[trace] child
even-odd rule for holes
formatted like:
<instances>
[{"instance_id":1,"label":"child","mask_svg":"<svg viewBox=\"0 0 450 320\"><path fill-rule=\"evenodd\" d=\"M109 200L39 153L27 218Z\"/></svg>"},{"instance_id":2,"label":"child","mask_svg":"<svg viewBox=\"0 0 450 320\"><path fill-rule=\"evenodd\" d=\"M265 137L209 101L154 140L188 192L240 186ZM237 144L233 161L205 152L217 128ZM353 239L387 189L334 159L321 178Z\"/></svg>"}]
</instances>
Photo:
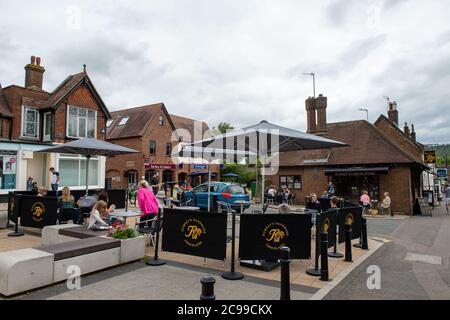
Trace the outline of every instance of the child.
<instances>
[{"instance_id":1,"label":"child","mask_svg":"<svg viewBox=\"0 0 450 320\"><path fill-rule=\"evenodd\" d=\"M88 229L96 231L105 228L111 228L101 217L101 215L106 215L107 205L105 201L99 200L94 206L90 214L90 217Z\"/></svg>"}]
</instances>

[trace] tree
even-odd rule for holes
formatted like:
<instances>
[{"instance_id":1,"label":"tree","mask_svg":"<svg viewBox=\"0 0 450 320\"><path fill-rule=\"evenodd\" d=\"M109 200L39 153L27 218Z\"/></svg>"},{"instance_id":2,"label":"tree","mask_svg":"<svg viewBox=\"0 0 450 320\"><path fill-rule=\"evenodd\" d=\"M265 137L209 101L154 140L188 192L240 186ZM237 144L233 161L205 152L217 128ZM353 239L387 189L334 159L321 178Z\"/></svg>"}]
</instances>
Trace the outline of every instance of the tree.
<instances>
[{"instance_id":1,"label":"tree","mask_svg":"<svg viewBox=\"0 0 450 320\"><path fill-rule=\"evenodd\" d=\"M220 122L218 126L218 130L223 134L224 134L228 131L233 130L234 128L231 124L224 122Z\"/></svg>"}]
</instances>

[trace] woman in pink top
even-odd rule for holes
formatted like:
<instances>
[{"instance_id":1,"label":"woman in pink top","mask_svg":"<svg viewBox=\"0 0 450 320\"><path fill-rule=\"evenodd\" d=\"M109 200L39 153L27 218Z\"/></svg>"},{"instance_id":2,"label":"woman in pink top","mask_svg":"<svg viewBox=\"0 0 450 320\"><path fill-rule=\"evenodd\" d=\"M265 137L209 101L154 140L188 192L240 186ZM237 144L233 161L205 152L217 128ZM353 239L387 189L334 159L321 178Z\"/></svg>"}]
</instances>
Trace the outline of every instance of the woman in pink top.
<instances>
[{"instance_id":1,"label":"woman in pink top","mask_svg":"<svg viewBox=\"0 0 450 320\"><path fill-rule=\"evenodd\" d=\"M140 218L141 221L146 220L151 220L157 215L158 211L158 202L149 185L146 180L142 180L139 184L138 197L137 196L138 205L140 209L141 213ZM142 223L142 226L140 223L140 227L144 227L145 223Z\"/></svg>"},{"instance_id":2,"label":"woman in pink top","mask_svg":"<svg viewBox=\"0 0 450 320\"><path fill-rule=\"evenodd\" d=\"M363 191L363 193L360 198L360 203L361 201L362 206L368 209L369 209L371 204L371 200L369 196L367 191Z\"/></svg>"}]
</instances>

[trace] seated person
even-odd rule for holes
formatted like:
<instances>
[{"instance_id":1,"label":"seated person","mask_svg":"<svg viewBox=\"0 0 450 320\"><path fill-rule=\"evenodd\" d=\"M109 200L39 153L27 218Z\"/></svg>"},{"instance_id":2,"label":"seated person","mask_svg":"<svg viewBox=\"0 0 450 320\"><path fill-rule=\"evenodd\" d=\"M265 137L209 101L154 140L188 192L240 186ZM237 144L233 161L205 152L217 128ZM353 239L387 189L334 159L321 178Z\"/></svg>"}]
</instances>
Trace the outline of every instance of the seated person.
<instances>
[{"instance_id":1,"label":"seated person","mask_svg":"<svg viewBox=\"0 0 450 320\"><path fill-rule=\"evenodd\" d=\"M94 205L94 206L90 214L89 223L88 229L96 231L100 230L104 228L111 228L108 223L104 221L104 220L100 217L105 215L107 209L107 205L105 201L101 200Z\"/></svg>"},{"instance_id":2,"label":"seated person","mask_svg":"<svg viewBox=\"0 0 450 320\"><path fill-rule=\"evenodd\" d=\"M279 213L282 214L287 214L291 213L291 209L289 205L286 203L282 203L284 204L280 204L278 208L279 209Z\"/></svg>"},{"instance_id":3,"label":"seated person","mask_svg":"<svg viewBox=\"0 0 450 320\"><path fill-rule=\"evenodd\" d=\"M62 194L60 198L59 196L59 203L60 213L61 215L61 210L66 209L73 209L73 220L72 218L73 223L78 224L80 223L80 212L78 208L76 208L74 196L70 194L70 190L67 186L62 189Z\"/></svg>"},{"instance_id":4,"label":"seated person","mask_svg":"<svg viewBox=\"0 0 450 320\"><path fill-rule=\"evenodd\" d=\"M41 186L39 187L38 188L38 192L37 196L47 196L47 192L48 192L47 188L45 186Z\"/></svg>"},{"instance_id":5,"label":"seated person","mask_svg":"<svg viewBox=\"0 0 450 320\"><path fill-rule=\"evenodd\" d=\"M111 225L115 223L116 222L124 222L124 221L116 217L109 216L111 212L113 212L115 209L115 205L113 204L108 208L107 208L104 215L102 215L102 218L108 221ZM97 196L99 201L103 201L108 204L109 202L108 194L107 191L103 190Z\"/></svg>"}]
</instances>

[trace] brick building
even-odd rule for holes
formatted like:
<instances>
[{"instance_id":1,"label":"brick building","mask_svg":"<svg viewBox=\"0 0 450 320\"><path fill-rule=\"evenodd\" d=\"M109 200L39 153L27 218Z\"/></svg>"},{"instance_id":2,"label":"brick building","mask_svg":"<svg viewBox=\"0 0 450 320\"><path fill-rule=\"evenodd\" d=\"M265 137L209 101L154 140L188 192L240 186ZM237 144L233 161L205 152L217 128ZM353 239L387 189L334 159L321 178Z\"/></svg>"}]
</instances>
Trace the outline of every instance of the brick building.
<instances>
[{"instance_id":1,"label":"brick building","mask_svg":"<svg viewBox=\"0 0 450 320\"><path fill-rule=\"evenodd\" d=\"M50 175L48 168L52 166L61 173L61 180L60 187L67 185L74 189L82 189L85 184L85 160L79 156L35 152L53 145L66 142L83 137L90 137L105 140L104 130L106 121L110 116L108 109L95 88L84 67L82 72L68 76L57 88L50 92L43 89L45 68L41 65L41 58L32 56L30 63L25 66L25 86L11 85L0 89L0 194L6 194L11 190L25 190L28 177L32 176L38 184L50 187ZM89 185L94 188L104 188L105 157L97 157L90 163L90 178Z\"/></svg>"},{"instance_id":2,"label":"brick building","mask_svg":"<svg viewBox=\"0 0 450 320\"><path fill-rule=\"evenodd\" d=\"M393 102L389 103L388 116L382 115L373 124L364 120L332 123L327 123L326 117L327 103L327 97L320 95L316 98L309 98L305 101L307 114L307 132L347 143L348 147L319 150L306 150L282 153L280 157L280 169L277 175L271 177L271 183L280 187L288 186L296 196L296 203L304 204L306 196L313 192L319 195L326 189L329 181L333 182L336 188L336 194L352 201L358 202L362 191L367 190L372 199L382 200L384 191L389 192L392 200L392 210L412 215L414 199L421 194L422 187L421 180L421 174L425 167L423 160L424 146L416 141L416 136L413 124L411 130L406 123L403 131L399 128L397 104Z\"/></svg>"},{"instance_id":3,"label":"brick building","mask_svg":"<svg viewBox=\"0 0 450 320\"><path fill-rule=\"evenodd\" d=\"M149 180L157 170L160 174L160 181L186 183L189 179L195 184L201 182L201 175L195 178L189 176L194 173L206 172L208 168L204 165L175 163L171 158L172 151L180 141L185 142L190 142L201 139L204 133L209 129L206 123L174 115L170 115L163 103L154 104L111 112L112 119L107 122L107 140L114 143L140 151L140 153L116 156L108 158L106 175L107 183L113 188L123 188L131 184L137 184L141 178ZM217 178L220 173L219 165L212 165L211 170Z\"/></svg>"}]
</instances>

